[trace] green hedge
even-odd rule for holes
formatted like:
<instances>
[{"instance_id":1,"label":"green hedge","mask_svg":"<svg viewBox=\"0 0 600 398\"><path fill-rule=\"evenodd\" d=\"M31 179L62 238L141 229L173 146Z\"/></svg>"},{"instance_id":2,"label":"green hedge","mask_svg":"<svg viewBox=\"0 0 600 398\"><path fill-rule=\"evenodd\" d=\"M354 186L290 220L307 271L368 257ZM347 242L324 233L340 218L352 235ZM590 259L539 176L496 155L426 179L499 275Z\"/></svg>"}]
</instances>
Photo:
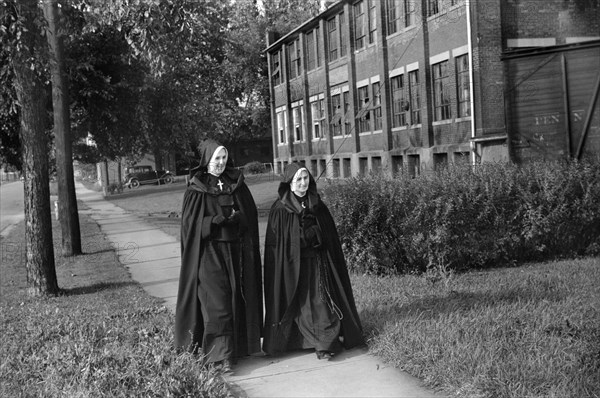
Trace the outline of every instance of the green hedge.
<instances>
[{"instance_id":1,"label":"green hedge","mask_svg":"<svg viewBox=\"0 0 600 398\"><path fill-rule=\"evenodd\" d=\"M252 161L254 162L247 163L244 167L244 172L247 174L260 174L266 172L266 168L264 164L257 161Z\"/></svg>"},{"instance_id":2,"label":"green hedge","mask_svg":"<svg viewBox=\"0 0 600 398\"><path fill-rule=\"evenodd\" d=\"M527 261L537 261L552 258L600 254L600 160L589 162L555 163L541 162L521 167L515 165L453 166L416 178L401 174L393 179L380 175L330 182L324 186L322 193L335 218L349 265L356 272L381 274L398 273L420 273L432 269L457 270L501 266Z\"/></svg>"}]
</instances>

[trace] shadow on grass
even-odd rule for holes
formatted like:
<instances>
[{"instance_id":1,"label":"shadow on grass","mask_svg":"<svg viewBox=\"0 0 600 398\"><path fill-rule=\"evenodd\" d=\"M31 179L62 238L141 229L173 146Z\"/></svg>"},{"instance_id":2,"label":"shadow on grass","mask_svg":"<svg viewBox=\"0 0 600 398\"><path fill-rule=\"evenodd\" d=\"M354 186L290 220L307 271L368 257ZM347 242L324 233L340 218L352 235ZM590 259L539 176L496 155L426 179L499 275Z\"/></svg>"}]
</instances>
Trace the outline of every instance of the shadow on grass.
<instances>
[{"instance_id":1,"label":"shadow on grass","mask_svg":"<svg viewBox=\"0 0 600 398\"><path fill-rule=\"evenodd\" d=\"M111 290L115 290L120 289L125 287L137 285L134 281L129 281L127 282L103 282L90 285L71 288L61 289L61 295L67 296L71 296L92 294L104 291Z\"/></svg>"},{"instance_id":2,"label":"shadow on grass","mask_svg":"<svg viewBox=\"0 0 600 398\"><path fill-rule=\"evenodd\" d=\"M431 295L413 300L407 303L395 302L388 300L389 304L368 304L363 308L362 316L369 318L377 324L376 329L389 320L391 316L395 319L408 319L415 316L421 319L434 319L441 316L459 312L464 314L477 309L491 310L496 307L500 307L519 303L524 304L535 303L544 301L557 302L566 298L566 294L554 281L537 281L537 286L522 286L501 291L488 293L476 292L462 292L452 291L446 295L435 296Z\"/></svg>"},{"instance_id":3,"label":"shadow on grass","mask_svg":"<svg viewBox=\"0 0 600 398\"><path fill-rule=\"evenodd\" d=\"M107 200L132 198L149 195L162 193L169 192L183 192L187 188L185 183L175 183L171 184L151 185L142 186L138 188L125 188L122 193L117 193L110 195L106 196L103 200Z\"/></svg>"}]
</instances>

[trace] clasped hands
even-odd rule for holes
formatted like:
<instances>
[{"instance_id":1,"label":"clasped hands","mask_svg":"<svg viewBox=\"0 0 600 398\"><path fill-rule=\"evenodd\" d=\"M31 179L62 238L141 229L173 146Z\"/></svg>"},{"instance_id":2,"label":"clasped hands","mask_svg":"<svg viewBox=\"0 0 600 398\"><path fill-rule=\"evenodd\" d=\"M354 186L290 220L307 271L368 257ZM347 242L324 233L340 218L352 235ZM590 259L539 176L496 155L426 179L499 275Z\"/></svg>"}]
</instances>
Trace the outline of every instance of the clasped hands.
<instances>
[{"instance_id":1,"label":"clasped hands","mask_svg":"<svg viewBox=\"0 0 600 398\"><path fill-rule=\"evenodd\" d=\"M212 224L219 226L232 225L240 224L239 223L241 218L239 210L238 212L234 210L230 216L226 217L220 214L219 215L215 215L212 220Z\"/></svg>"},{"instance_id":2,"label":"clasped hands","mask_svg":"<svg viewBox=\"0 0 600 398\"><path fill-rule=\"evenodd\" d=\"M315 215L311 213L307 210L303 211L301 216L302 220L302 226L304 237L306 243L315 248L321 247L322 243L321 231L316 219Z\"/></svg>"}]
</instances>

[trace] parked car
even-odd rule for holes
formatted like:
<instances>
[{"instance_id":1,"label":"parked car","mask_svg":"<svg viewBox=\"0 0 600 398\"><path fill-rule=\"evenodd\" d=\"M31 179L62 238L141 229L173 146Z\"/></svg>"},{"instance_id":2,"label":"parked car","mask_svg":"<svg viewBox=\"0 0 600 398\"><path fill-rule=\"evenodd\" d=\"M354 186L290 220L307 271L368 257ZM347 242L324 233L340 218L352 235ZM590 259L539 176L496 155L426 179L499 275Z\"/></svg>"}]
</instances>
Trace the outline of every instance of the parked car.
<instances>
[{"instance_id":1,"label":"parked car","mask_svg":"<svg viewBox=\"0 0 600 398\"><path fill-rule=\"evenodd\" d=\"M123 179L123 184L129 188L136 188L144 184L171 184L174 180L173 175L167 170L154 170L152 166L146 165L139 166L133 166L125 168L125 175Z\"/></svg>"}]
</instances>

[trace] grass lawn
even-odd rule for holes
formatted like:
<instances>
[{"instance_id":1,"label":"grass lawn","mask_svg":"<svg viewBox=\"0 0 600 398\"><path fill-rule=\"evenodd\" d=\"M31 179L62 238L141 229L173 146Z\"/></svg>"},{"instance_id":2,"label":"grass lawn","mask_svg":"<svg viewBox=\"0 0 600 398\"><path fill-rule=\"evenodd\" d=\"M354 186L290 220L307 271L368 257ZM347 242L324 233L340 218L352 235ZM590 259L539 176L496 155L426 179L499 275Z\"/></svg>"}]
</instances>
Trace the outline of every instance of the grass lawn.
<instances>
[{"instance_id":1,"label":"grass lawn","mask_svg":"<svg viewBox=\"0 0 600 398\"><path fill-rule=\"evenodd\" d=\"M420 276L382 277L351 275L355 296L371 352L446 394L461 397L600 397L600 258L583 258L453 275L447 284ZM230 394L219 374L201 366L198 360L188 355L177 355L172 348L173 315L132 281L94 222L83 213L81 220L84 255L69 260L57 256L57 278L64 294L58 298L30 299L25 294L23 227L15 228L9 238L1 240L0 321L0 396L175 396L180 395L221 397ZM161 200L163 209L181 201L159 193L147 196L148 205L138 196L135 205L142 213ZM59 247L60 229L54 225L55 247ZM176 235L177 219L166 228Z\"/></svg>"},{"instance_id":2,"label":"grass lawn","mask_svg":"<svg viewBox=\"0 0 600 398\"><path fill-rule=\"evenodd\" d=\"M168 397L172 396L219 397L231 396L220 374L214 370L203 367L199 359L188 354L179 354L173 350L173 335L174 315L157 300L151 297L137 284L132 281L125 268L118 263L110 244L101 233L96 223L84 214L80 214L81 233L84 255L68 258L56 256L57 281L63 293L58 297L31 299L25 294L26 286L24 235L24 224L18 225L7 238L1 240L0 299L0 397ZM59 253L60 228L54 220L55 253ZM85 210L85 206L79 203L80 210Z\"/></svg>"},{"instance_id":3,"label":"grass lawn","mask_svg":"<svg viewBox=\"0 0 600 398\"><path fill-rule=\"evenodd\" d=\"M371 352L397 367L424 380L428 385L459 397L600 397L600 258L588 258L454 275L448 287L433 285L423 277L411 276L381 278L366 276L353 276L353 287Z\"/></svg>"}]
</instances>

